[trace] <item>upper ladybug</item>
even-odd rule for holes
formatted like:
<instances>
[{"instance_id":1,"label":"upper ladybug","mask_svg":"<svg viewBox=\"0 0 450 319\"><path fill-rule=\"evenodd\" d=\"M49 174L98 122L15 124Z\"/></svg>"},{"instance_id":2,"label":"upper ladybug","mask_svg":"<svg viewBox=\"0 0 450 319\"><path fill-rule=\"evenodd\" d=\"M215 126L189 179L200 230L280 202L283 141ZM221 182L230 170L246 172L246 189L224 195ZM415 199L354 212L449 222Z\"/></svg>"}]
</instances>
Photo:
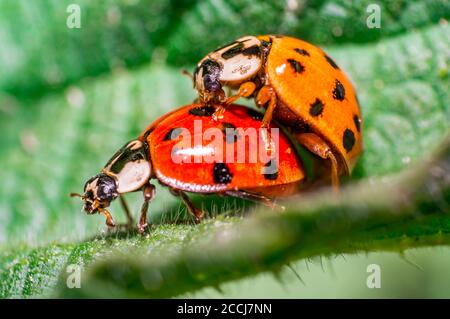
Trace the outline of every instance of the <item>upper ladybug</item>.
<instances>
[{"instance_id":1,"label":"upper ladybug","mask_svg":"<svg viewBox=\"0 0 450 319\"><path fill-rule=\"evenodd\" d=\"M349 175L362 151L362 121L358 101L353 86L348 78L331 58L319 48L302 40L286 36L264 35L262 36L245 36L210 53L199 62L194 72L194 86L198 93L201 104L213 104L216 108L214 118L222 118L225 107L241 97L254 97L257 106L267 108L261 125L266 128L273 116L282 123L289 127L298 141L310 151L324 159L328 160L331 165L331 178L334 186L338 185L340 175ZM223 86L238 90L234 95L226 96Z\"/></svg>"}]
</instances>

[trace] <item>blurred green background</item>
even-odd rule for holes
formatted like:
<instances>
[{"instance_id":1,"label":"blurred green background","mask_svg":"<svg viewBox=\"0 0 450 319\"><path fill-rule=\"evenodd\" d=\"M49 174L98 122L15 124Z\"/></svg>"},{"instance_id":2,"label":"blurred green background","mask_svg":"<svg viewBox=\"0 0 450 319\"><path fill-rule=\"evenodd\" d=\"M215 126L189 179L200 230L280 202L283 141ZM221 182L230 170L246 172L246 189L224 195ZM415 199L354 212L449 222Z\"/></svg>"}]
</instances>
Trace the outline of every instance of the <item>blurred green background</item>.
<instances>
[{"instance_id":1,"label":"blurred green background","mask_svg":"<svg viewBox=\"0 0 450 319\"><path fill-rule=\"evenodd\" d=\"M102 216L87 216L80 211L81 203L68 197L69 192L81 192L85 180L96 173L123 142L136 136L154 119L177 106L188 104L196 97L190 79L180 74L183 68L190 70L201 57L217 47L245 34L286 34L305 39L325 49L350 76L357 89L365 122L365 152L356 169L353 179L369 182L374 178L393 175L417 163L439 145L449 128L450 112L450 27L450 2L446 0L413 1L281 0L256 1L248 0L115 0L99 1L77 0L0 0L0 181L0 298L50 296L68 261L81 260L87 265L117 244L127 248L128 242L89 241L94 235L105 233ZM403 253L375 253L324 257L292 264L304 283L288 268L276 278L267 273L221 285L222 293L210 288L182 296L208 297L450 297L450 251L446 248L424 248ZM184 212L178 201L159 186L157 198L151 204L151 220L156 223L171 221L171 216ZM227 212L244 209L247 204L233 199L222 200L197 197L196 202L215 212ZM197 232L194 227L179 229L175 224L169 231L145 240L132 240L132 244L151 247L165 246L168 236ZM368 289L365 284L367 264L380 264L382 272L382 289ZM366 22L371 13L366 11L369 4L379 5L382 27L369 29ZM68 28L69 4L77 4L80 9L80 28ZM139 210L141 194L131 194L128 198L134 213ZM117 219L122 219L119 205L114 203L111 210ZM172 241L179 246L184 243L181 235Z\"/></svg>"}]
</instances>

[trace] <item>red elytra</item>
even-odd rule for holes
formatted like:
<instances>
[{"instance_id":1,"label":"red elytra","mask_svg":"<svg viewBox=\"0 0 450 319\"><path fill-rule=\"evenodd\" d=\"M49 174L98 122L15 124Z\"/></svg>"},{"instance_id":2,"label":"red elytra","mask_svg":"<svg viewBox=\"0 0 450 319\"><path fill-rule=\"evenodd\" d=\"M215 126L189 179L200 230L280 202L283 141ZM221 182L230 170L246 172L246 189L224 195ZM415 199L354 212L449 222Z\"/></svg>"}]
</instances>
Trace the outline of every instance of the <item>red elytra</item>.
<instances>
[{"instance_id":1,"label":"red elytra","mask_svg":"<svg viewBox=\"0 0 450 319\"><path fill-rule=\"evenodd\" d=\"M125 144L108 162L101 173L91 178L86 184L82 198L85 202L85 209L88 214L101 213L105 215L109 226L115 226L113 218L106 209L112 200L120 197L130 223L132 219L122 195L126 193L143 190L144 198L138 229L143 232L147 224L147 211L149 201L154 197L155 187L150 183L151 179L156 179L162 184L170 188L171 192L182 199L191 214L199 221L204 217L203 212L194 206L185 192L231 196L257 201L275 208L274 199L291 195L299 191L305 178L305 171L300 158L288 137L272 122L268 128L273 148L267 153L267 134L261 134L261 124L262 114L244 106L230 105L226 110L220 120L213 120L214 107L193 104L182 107L163 116L147 127L138 138Z\"/></svg>"},{"instance_id":2,"label":"red elytra","mask_svg":"<svg viewBox=\"0 0 450 319\"><path fill-rule=\"evenodd\" d=\"M279 155L277 175L273 174L263 174L265 168L272 159L265 149L265 144L260 133L256 144L252 132L259 132L261 123L260 114L243 106L233 105L228 108L222 119L216 121L212 120L211 116L214 110L207 106L202 107L198 105L184 107L165 118L153 129L142 134L139 138L149 145L152 166L157 179L168 186L191 192L212 193L243 190L265 194L265 189L269 186L283 185L298 182L304 178L304 171L302 165L291 143L283 133L279 134L279 144L276 151ZM221 141L215 141L215 136L208 139L203 137L204 133L209 129L214 129L223 136ZM219 166L229 172L229 177L221 177L227 182L217 183L221 178L217 172L214 168ZM182 141L185 135L189 136L187 147L177 150L177 145L183 146ZM240 154L241 162L237 164L238 154ZM227 156L233 161L227 164ZM227 135L227 130L234 133ZM173 163L182 161L184 157L186 162Z\"/></svg>"}]
</instances>

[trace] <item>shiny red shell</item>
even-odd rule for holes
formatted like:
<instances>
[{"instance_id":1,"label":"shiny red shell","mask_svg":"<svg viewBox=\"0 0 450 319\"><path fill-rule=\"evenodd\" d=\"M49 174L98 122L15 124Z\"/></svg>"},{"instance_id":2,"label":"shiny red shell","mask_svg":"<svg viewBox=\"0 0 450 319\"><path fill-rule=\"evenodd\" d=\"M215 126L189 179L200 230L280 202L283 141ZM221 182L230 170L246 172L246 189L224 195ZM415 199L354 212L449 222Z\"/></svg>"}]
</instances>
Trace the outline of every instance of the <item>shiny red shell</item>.
<instances>
[{"instance_id":1,"label":"shiny red shell","mask_svg":"<svg viewBox=\"0 0 450 319\"><path fill-rule=\"evenodd\" d=\"M183 191L203 193L218 193L233 190L246 190L277 189L281 191L287 188L278 186L298 184L305 178L305 171L294 147L287 136L279 128L278 141L271 155L261 150L266 144L259 133L262 117L260 113L246 107L237 105L230 105L226 110L222 119L215 121L211 118L215 108L193 104L178 109L160 118L152 124L138 138L148 144L153 173L160 182L166 185ZM277 168L275 173L268 168L275 164ZM249 137L254 130L257 134L255 139ZM278 128L273 122L269 128ZM277 161L273 154L279 154ZM255 152L259 153L255 160ZM210 137L204 135L209 133Z\"/></svg>"}]
</instances>

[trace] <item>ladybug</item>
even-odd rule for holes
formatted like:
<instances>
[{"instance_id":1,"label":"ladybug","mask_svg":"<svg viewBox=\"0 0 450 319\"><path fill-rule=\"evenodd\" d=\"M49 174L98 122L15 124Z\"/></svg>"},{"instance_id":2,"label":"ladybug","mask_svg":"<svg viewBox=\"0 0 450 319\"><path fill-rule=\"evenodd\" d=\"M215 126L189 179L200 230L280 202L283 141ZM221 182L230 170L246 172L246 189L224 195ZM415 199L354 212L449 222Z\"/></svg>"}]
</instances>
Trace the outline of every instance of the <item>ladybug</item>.
<instances>
[{"instance_id":1,"label":"ladybug","mask_svg":"<svg viewBox=\"0 0 450 319\"><path fill-rule=\"evenodd\" d=\"M142 190L144 197L138 228L139 232L143 233L147 224L147 217L148 204L155 194L155 187L149 182L155 178L163 185L169 187L172 194L181 198L191 215L199 222L205 214L193 205L186 193L215 194L230 196L256 201L275 208L275 199L297 193L304 183L305 171L302 162L288 137L276 125L269 125L272 137L276 136L275 151L266 153L261 132L262 114L252 109L237 105L229 105L220 120L215 121L212 117L215 109L210 106L193 104L182 107L163 116L146 128L138 138L127 143L115 153L100 172L85 183L83 195L73 193L72 196L80 196L84 202L84 210L89 214L101 213L105 215L107 225L113 228L116 224L107 209L111 202L119 197L128 219L128 225L132 225L132 218L122 194Z\"/></svg>"},{"instance_id":2,"label":"ladybug","mask_svg":"<svg viewBox=\"0 0 450 319\"><path fill-rule=\"evenodd\" d=\"M194 87L198 92L200 102L205 105L212 105L217 109L213 117L220 118L226 106L241 97L254 97L257 106L267 108L261 126L267 127L273 117L290 128L298 142L308 150L322 159L327 160L330 167L332 184L337 188L339 181L338 175L349 175L362 151L362 120L356 93L349 79L332 59L321 49L309 43L292 37L271 35L245 36L210 53L197 64L193 77ZM231 89L238 89L236 94L227 96L223 90L225 86Z\"/></svg>"}]
</instances>

